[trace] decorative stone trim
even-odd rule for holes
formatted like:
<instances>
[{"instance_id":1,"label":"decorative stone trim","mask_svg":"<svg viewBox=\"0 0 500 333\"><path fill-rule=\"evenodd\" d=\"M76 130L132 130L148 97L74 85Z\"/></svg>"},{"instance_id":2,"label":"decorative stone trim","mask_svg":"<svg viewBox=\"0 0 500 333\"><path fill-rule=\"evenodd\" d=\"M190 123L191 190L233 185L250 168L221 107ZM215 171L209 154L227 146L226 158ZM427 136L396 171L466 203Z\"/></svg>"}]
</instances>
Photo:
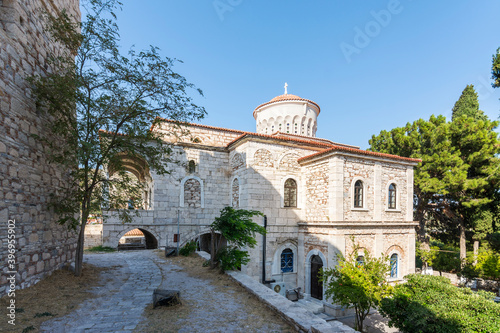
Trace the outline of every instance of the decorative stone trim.
<instances>
[{"instance_id":1,"label":"decorative stone trim","mask_svg":"<svg viewBox=\"0 0 500 333\"><path fill-rule=\"evenodd\" d=\"M297 246L293 243L289 241L288 241L278 246L278 247L275 252L273 257L272 274L274 275L285 274L293 274L297 273L297 260L298 262ZM291 249L293 253L293 270L292 272L282 273L281 270L281 253L287 248Z\"/></svg>"},{"instance_id":2,"label":"decorative stone trim","mask_svg":"<svg viewBox=\"0 0 500 333\"><path fill-rule=\"evenodd\" d=\"M323 266L324 268L328 268L328 262L326 258L323 253L319 250L317 249L312 249L307 255L305 261L305 293L309 297L310 297L311 291L311 260L312 256L317 255L320 257L323 262ZM323 283L323 295L325 295L325 283Z\"/></svg>"},{"instance_id":3,"label":"decorative stone trim","mask_svg":"<svg viewBox=\"0 0 500 333\"><path fill-rule=\"evenodd\" d=\"M281 179L280 186L280 208L291 209L300 209L301 207L301 195L300 191L301 185L299 180L298 180L296 175L292 176L293 175L287 175ZM284 204L284 186L287 179L292 179L296 182L297 186L296 201L297 204L296 207L285 207Z\"/></svg>"},{"instance_id":4,"label":"decorative stone trim","mask_svg":"<svg viewBox=\"0 0 500 333\"><path fill-rule=\"evenodd\" d=\"M366 201L367 193L367 188L368 188L366 180L362 177L356 176L358 177L353 177L352 182L351 180L350 193L349 191L350 199L349 197L351 210L356 211L370 211L367 207L367 199ZM355 207L354 204L355 183L359 180L362 182L363 186L362 195L363 195L362 202L363 203L362 207Z\"/></svg>"}]
</instances>

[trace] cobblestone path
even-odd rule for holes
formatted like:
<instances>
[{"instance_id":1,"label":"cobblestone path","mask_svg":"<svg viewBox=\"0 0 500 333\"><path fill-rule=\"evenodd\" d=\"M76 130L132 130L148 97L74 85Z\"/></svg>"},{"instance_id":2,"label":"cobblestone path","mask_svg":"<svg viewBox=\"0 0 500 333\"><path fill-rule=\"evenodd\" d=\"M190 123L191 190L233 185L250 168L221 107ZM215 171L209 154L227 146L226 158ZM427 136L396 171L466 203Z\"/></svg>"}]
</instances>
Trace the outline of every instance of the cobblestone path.
<instances>
[{"instance_id":1,"label":"cobblestone path","mask_svg":"<svg viewBox=\"0 0 500 333\"><path fill-rule=\"evenodd\" d=\"M251 295L243 293L239 288L223 285L215 285L209 280L188 275L183 268L172 263L150 250L97 254L85 254L84 261L100 267L113 267L101 274L105 284L90 291L97 293L98 297L84 301L78 309L65 316L44 322L41 327L42 332L58 333L75 332L181 332L185 333L200 332L206 333L219 332L292 332L293 330L274 314L268 314L269 310L261 310L265 307L256 300L252 303L248 300ZM181 298L189 308L189 314L184 318L176 318L175 322L168 322L146 318L144 310L151 305L153 292L155 288L178 289L181 293ZM267 312L263 317L262 311Z\"/></svg>"},{"instance_id":2,"label":"cobblestone path","mask_svg":"<svg viewBox=\"0 0 500 333\"><path fill-rule=\"evenodd\" d=\"M97 266L114 268L110 273L105 275L108 280L104 286L93 290L99 297L85 301L78 309L68 315L45 322L41 327L42 332L60 333L73 332L132 332L142 319L142 313L145 307L151 303L153 290L162 283L162 274L154 260L158 257L151 251L124 252L101 254L84 254L84 261Z\"/></svg>"}]
</instances>

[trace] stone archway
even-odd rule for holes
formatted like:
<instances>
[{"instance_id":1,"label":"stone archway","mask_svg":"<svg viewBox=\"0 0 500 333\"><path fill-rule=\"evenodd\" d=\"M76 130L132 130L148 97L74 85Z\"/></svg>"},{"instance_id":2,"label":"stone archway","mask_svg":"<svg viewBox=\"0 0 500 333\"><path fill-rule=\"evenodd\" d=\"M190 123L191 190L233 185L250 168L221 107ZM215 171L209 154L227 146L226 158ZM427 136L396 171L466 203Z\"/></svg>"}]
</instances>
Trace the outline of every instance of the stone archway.
<instances>
[{"instance_id":1,"label":"stone archway","mask_svg":"<svg viewBox=\"0 0 500 333\"><path fill-rule=\"evenodd\" d=\"M311 258L310 283L311 297L321 300L323 299L323 283L320 279L319 275L323 266L323 262L320 256L314 254Z\"/></svg>"},{"instance_id":2,"label":"stone archway","mask_svg":"<svg viewBox=\"0 0 500 333\"><path fill-rule=\"evenodd\" d=\"M151 232L143 228L140 227L136 228L137 229L144 235L145 243L143 248L148 249L157 249L158 247L158 238ZM122 237L129 232L135 228L131 228L133 229L122 231L118 236L116 240L116 244L113 245L120 249L119 242ZM127 247L121 246L122 249L125 249Z\"/></svg>"},{"instance_id":3,"label":"stone archway","mask_svg":"<svg viewBox=\"0 0 500 333\"><path fill-rule=\"evenodd\" d=\"M307 254L305 262L305 292L306 296L312 297L311 293L312 275L313 274L312 270L317 268L313 266L312 260L315 256L320 259L322 263L322 267L327 266L327 259L321 251L317 249L313 249ZM325 285L321 284L321 295L324 295L324 286ZM316 257L316 265L319 264L319 260Z\"/></svg>"}]
</instances>

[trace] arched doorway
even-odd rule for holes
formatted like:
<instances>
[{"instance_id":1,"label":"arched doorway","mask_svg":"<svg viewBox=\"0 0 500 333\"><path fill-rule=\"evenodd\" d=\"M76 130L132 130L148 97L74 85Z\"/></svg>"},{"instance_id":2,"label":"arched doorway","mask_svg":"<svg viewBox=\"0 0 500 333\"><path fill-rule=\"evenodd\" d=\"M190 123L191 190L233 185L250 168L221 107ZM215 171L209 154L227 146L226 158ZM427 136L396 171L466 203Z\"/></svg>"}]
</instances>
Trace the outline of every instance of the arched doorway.
<instances>
[{"instance_id":1,"label":"arched doorway","mask_svg":"<svg viewBox=\"0 0 500 333\"><path fill-rule=\"evenodd\" d=\"M323 284L320 280L319 277L321 269L323 266L323 262L319 255L313 255L310 260L311 266L310 275L311 286L310 284L311 297L321 300L323 299Z\"/></svg>"},{"instance_id":2,"label":"arched doorway","mask_svg":"<svg viewBox=\"0 0 500 333\"><path fill-rule=\"evenodd\" d=\"M118 246L118 250L128 250L151 249L158 249L158 241L154 235L150 232L146 230L141 228L137 228L129 231L120 238Z\"/></svg>"}]
</instances>

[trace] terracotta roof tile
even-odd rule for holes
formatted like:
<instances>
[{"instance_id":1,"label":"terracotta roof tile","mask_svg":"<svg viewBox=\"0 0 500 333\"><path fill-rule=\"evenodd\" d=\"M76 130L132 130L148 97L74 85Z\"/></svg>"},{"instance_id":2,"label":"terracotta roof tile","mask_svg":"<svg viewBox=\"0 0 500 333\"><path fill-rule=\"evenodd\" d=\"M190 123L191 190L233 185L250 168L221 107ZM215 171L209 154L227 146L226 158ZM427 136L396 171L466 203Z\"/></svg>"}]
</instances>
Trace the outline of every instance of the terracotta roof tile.
<instances>
[{"instance_id":1,"label":"terracotta roof tile","mask_svg":"<svg viewBox=\"0 0 500 333\"><path fill-rule=\"evenodd\" d=\"M165 122L173 123L177 123L180 125L190 126L203 128L215 130L230 132L235 133L246 133L248 132L237 130L224 128L205 125L192 123L186 122L177 121L169 119L157 117L157 121L158 120ZM152 124L150 131L154 128L154 124Z\"/></svg>"},{"instance_id":2,"label":"terracotta roof tile","mask_svg":"<svg viewBox=\"0 0 500 333\"><path fill-rule=\"evenodd\" d=\"M298 161L299 162L305 161L312 158L327 154L327 153L335 151L341 151L370 156L386 158L404 161L418 163L422 160L412 158L400 157L400 156L382 153L369 151L365 150L357 149L341 146L331 146L333 147L323 150L323 151L299 158Z\"/></svg>"},{"instance_id":3,"label":"terracotta roof tile","mask_svg":"<svg viewBox=\"0 0 500 333\"><path fill-rule=\"evenodd\" d=\"M312 104L317 107L318 111L318 115L320 112L320 108L318 104L308 99L305 99L295 95L291 94L285 94L283 95L277 96L272 99L268 102L261 104L255 108L253 113L255 118L255 115L256 111L262 107L275 103L287 101L304 101Z\"/></svg>"},{"instance_id":4,"label":"terracotta roof tile","mask_svg":"<svg viewBox=\"0 0 500 333\"><path fill-rule=\"evenodd\" d=\"M129 231L123 236L144 236L143 232L138 229L134 229Z\"/></svg>"},{"instance_id":5,"label":"terracotta roof tile","mask_svg":"<svg viewBox=\"0 0 500 333\"><path fill-rule=\"evenodd\" d=\"M235 133L242 133L238 137L227 144L226 147L228 147L240 140L246 137L252 137L272 139L276 139L282 141L289 141L301 144L305 144L318 147L324 147L325 149L319 152L301 158L297 161L302 161L334 151L341 151L350 152L356 154L387 158L410 162L421 162L421 160L417 159L402 157L395 155L381 153L362 150L353 146L331 143L331 141L324 139L295 135L287 133L276 132L271 135L249 132L205 125L190 123L184 123L158 117L158 120L173 123L177 123L184 125L210 129ZM296 136L300 138L290 137L292 136Z\"/></svg>"}]
</instances>

